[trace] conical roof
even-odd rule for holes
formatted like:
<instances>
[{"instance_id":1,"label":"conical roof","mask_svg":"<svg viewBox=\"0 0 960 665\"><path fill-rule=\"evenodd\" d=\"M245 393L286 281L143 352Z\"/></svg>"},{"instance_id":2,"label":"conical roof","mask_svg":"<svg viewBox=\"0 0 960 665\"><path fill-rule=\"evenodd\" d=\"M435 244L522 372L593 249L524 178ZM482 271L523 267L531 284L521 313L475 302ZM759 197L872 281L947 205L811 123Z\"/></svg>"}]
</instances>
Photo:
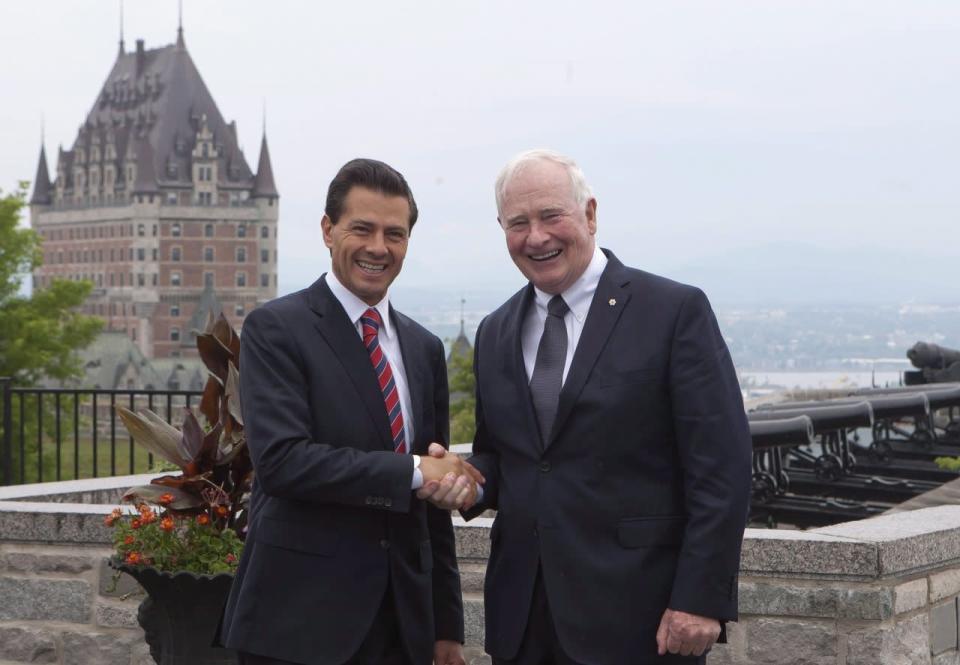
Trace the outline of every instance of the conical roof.
<instances>
[{"instance_id":1,"label":"conical roof","mask_svg":"<svg viewBox=\"0 0 960 665\"><path fill-rule=\"evenodd\" d=\"M34 187L32 196L30 200L30 204L37 204L46 205L51 203L51 189L52 189L45 152L44 146L41 146L39 161L36 176L34 180Z\"/></svg>"},{"instance_id":2,"label":"conical roof","mask_svg":"<svg viewBox=\"0 0 960 665\"><path fill-rule=\"evenodd\" d=\"M258 197L275 198L279 196L275 184L266 136L264 131L261 144L258 167L254 182L253 193L253 197Z\"/></svg>"}]
</instances>

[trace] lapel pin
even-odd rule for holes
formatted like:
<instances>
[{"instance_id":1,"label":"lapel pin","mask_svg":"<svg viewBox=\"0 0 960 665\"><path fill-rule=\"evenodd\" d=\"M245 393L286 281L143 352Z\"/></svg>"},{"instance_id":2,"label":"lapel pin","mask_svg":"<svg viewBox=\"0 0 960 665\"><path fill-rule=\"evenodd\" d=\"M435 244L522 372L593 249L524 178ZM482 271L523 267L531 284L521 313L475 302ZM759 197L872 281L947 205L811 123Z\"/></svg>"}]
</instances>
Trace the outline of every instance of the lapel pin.
<instances>
[{"instance_id":1,"label":"lapel pin","mask_svg":"<svg viewBox=\"0 0 960 665\"><path fill-rule=\"evenodd\" d=\"M616 305L616 301L617 302L615 298L610 298L612 299L609 299L608 303L611 307Z\"/></svg>"}]
</instances>

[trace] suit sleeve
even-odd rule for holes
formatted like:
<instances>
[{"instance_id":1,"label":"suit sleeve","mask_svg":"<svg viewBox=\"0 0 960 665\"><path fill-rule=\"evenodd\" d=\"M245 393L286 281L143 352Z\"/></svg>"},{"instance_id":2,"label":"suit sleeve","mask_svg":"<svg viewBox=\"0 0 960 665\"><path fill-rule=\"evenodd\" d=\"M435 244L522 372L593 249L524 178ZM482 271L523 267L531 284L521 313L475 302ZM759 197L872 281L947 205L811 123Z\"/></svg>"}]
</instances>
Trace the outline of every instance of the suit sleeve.
<instances>
[{"instance_id":1,"label":"suit sleeve","mask_svg":"<svg viewBox=\"0 0 960 665\"><path fill-rule=\"evenodd\" d=\"M752 446L738 382L730 356L706 296L700 290L693 290L680 306L673 338L669 366L674 428L684 476L685 498L688 520L674 580L669 608L724 620L735 620L737 616L737 577L742 539L749 506Z\"/></svg>"},{"instance_id":2,"label":"suit sleeve","mask_svg":"<svg viewBox=\"0 0 960 665\"><path fill-rule=\"evenodd\" d=\"M435 628L435 639L464 642L464 623L460 577L457 562L455 536L449 511L440 509L426 501L427 521L430 532L434 566L432 572L432 585ZM447 373L442 342L437 338L433 364L434 370L434 407L436 430L430 440L441 443L447 448L449 444L449 397Z\"/></svg>"},{"instance_id":3,"label":"suit sleeve","mask_svg":"<svg viewBox=\"0 0 960 665\"><path fill-rule=\"evenodd\" d=\"M241 399L245 422L245 434L255 469L256 482L267 495L294 500L376 508L407 513L411 504L412 457L388 451L364 451L348 446L339 447L327 442L313 441L311 437L311 415L308 400L308 381L304 374L305 364L285 321L269 308L259 308L250 313L245 321L241 338Z\"/></svg>"},{"instance_id":4,"label":"suit sleeve","mask_svg":"<svg viewBox=\"0 0 960 665\"><path fill-rule=\"evenodd\" d=\"M470 520L489 509L498 509L499 461L498 454L490 443L482 405L481 388L481 382L479 372L480 346L483 321L480 322L475 339L473 368L475 380L475 435L472 448L472 455L469 459L470 463L479 470L485 479L485 483L482 487L482 499L467 511L461 511L462 517L466 520Z\"/></svg>"}]
</instances>

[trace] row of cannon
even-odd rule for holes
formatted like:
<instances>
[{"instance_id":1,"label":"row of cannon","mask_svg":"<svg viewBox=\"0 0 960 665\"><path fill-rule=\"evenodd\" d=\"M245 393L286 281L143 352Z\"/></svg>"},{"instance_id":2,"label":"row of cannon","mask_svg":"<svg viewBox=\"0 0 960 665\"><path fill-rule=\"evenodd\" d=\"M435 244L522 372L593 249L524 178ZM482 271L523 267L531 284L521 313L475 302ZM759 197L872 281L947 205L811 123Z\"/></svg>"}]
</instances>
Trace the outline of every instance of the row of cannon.
<instances>
[{"instance_id":1,"label":"row of cannon","mask_svg":"<svg viewBox=\"0 0 960 665\"><path fill-rule=\"evenodd\" d=\"M931 383L901 387L864 389L839 398L814 401L796 401L762 405L748 414L753 446L753 496L750 518L756 523L790 523L801 527L818 526L880 514L900 502L931 490L958 475L937 466L935 458L960 456L960 383Z\"/></svg>"}]
</instances>

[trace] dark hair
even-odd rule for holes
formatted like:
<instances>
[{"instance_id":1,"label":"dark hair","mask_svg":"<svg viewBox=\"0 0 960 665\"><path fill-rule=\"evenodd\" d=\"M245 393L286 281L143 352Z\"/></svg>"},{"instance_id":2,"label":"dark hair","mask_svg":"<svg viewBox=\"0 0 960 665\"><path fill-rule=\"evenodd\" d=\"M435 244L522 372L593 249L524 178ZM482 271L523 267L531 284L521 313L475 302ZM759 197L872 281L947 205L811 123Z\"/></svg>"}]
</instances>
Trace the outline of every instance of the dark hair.
<instances>
[{"instance_id":1,"label":"dark hair","mask_svg":"<svg viewBox=\"0 0 960 665\"><path fill-rule=\"evenodd\" d=\"M325 208L325 213L333 224L338 223L347 196L353 187L364 187L387 196L398 196L407 198L410 210L409 226L411 231L418 217L418 209L411 190L403 176L395 169L381 161L365 158L358 158L350 161L341 168L329 185Z\"/></svg>"}]
</instances>

